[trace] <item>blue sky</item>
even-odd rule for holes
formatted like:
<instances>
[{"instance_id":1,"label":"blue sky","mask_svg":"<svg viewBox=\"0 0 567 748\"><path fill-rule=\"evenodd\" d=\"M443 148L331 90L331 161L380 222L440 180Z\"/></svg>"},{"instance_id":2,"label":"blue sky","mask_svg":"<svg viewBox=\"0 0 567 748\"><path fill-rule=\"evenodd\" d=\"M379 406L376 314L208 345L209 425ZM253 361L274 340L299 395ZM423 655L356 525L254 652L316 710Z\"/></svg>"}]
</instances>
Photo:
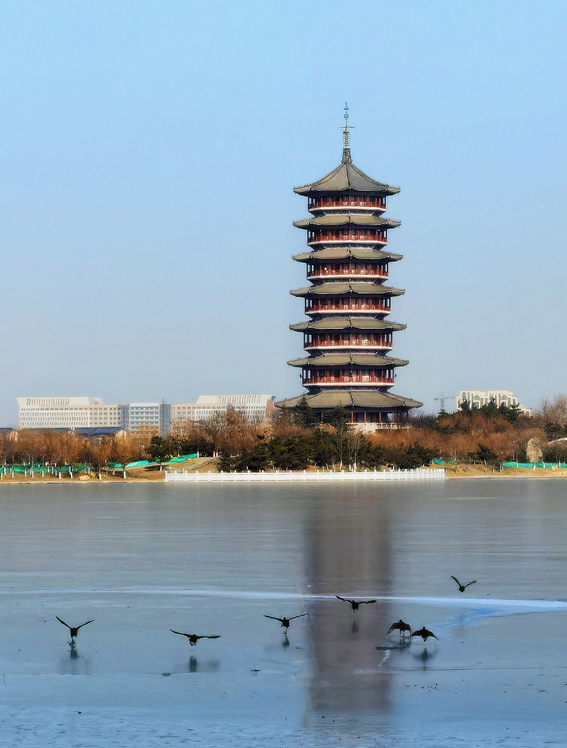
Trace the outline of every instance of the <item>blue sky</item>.
<instances>
[{"instance_id":1,"label":"blue sky","mask_svg":"<svg viewBox=\"0 0 567 748\"><path fill-rule=\"evenodd\" d=\"M298 372L285 362L302 354L301 337L287 326L303 319L302 301L289 296L289 289L305 285L304 267L290 258L305 247L305 235L291 224L306 215L306 201L291 190L324 175L340 162L342 107L349 102L353 162L373 177L402 188L389 202L388 215L403 222L390 236L390 247L405 258L391 268L391 284L406 289L406 296L393 301L392 319L409 326L394 337L393 355L411 360L398 374L396 393L424 401L426 412L436 409L435 397L465 389L511 389L530 407L565 390L567 311L565 240L567 232L566 122L567 4L560 2L378 2L213 2L34 2L4 0L0 5L0 79L4 102L0 110L0 233L3 347L0 363L0 424L16 423L16 395L91 395L113 402L148 400L192 401L200 394L263 392L282 397L301 393Z\"/></svg>"}]
</instances>

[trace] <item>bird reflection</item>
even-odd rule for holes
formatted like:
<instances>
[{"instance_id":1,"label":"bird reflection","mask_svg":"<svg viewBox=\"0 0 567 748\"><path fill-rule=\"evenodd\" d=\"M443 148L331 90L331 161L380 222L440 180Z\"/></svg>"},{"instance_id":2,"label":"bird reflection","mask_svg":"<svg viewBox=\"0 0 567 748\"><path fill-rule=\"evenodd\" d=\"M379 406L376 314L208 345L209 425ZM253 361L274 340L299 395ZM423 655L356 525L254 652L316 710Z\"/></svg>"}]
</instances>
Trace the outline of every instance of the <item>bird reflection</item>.
<instances>
[{"instance_id":1,"label":"bird reflection","mask_svg":"<svg viewBox=\"0 0 567 748\"><path fill-rule=\"evenodd\" d=\"M357 633L358 631L359 630L357 621L353 619L352 624L352 631L353 633Z\"/></svg>"},{"instance_id":2,"label":"bird reflection","mask_svg":"<svg viewBox=\"0 0 567 748\"><path fill-rule=\"evenodd\" d=\"M188 661L179 664L172 668L171 673L209 673L218 672L220 667L220 661L216 659L201 660L194 656L191 656Z\"/></svg>"},{"instance_id":3,"label":"bird reflection","mask_svg":"<svg viewBox=\"0 0 567 748\"><path fill-rule=\"evenodd\" d=\"M91 670L91 660L79 654L79 652L74 642L70 645L68 656L62 656L59 662L59 673L62 675L81 675L90 674Z\"/></svg>"},{"instance_id":4,"label":"bird reflection","mask_svg":"<svg viewBox=\"0 0 567 748\"><path fill-rule=\"evenodd\" d=\"M282 643L282 645L285 649L285 647L289 647L290 645L289 639L287 633L287 629L284 634L284 637Z\"/></svg>"},{"instance_id":5,"label":"bird reflection","mask_svg":"<svg viewBox=\"0 0 567 748\"><path fill-rule=\"evenodd\" d=\"M426 671L428 661L436 656L436 652L430 651L426 648L425 648L418 653L416 652L412 652L412 656L421 664L421 669Z\"/></svg>"}]
</instances>

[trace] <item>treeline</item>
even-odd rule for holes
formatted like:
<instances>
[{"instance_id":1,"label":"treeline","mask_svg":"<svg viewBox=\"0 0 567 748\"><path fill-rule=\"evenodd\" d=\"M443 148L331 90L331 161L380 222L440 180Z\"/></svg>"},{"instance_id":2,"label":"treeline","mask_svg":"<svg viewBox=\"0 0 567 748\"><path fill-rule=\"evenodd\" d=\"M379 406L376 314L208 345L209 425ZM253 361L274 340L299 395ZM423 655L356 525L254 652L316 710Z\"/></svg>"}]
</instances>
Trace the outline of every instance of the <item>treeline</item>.
<instances>
[{"instance_id":1,"label":"treeline","mask_svg":"<svg viewBox=\"0 0 567 748\"><path fill-rule=\"evenodd\" d=\"M0 464L7 466L18 464L89 465L96 471L114 463L123 464L146 458L152 449L152 440L157 435L154 429L140 429L139 431L119 438L105 438L93 440L80 436L73 432L61 432L46 430L19 430L13 435L0 437Z\"/></svg>"},{"instance_id":2,"label":"treeline","mask_svg":"<svg viewBox=\"0 0 567 748\"><path fill-rule=\"evenodd\" d=\"M219 457L217 470L228 471L303 470L312 467L342 469L347 467L372 469L390 465L403 469L409 469L429 463L437 454L417 444L406 446L373 444L365 435L351 428L348 412L343 408L337 408L330 412L324 422L317 420L305 400L292 410L279 412L269 425L247 423L238 411L230 411L225 415L200 423L180 422L173 425L169 438L165 441L166 453L214 455Z\"/></svg>"},{"instance_id":3,"label":"treeline","mask_svg":"<svg viewBox=\"0 0 567 748\"><path fill-rule=\"evenodd\" d=\"M525 416L515 407L496 407L494 402L474 411L465 404L455 414L417 415L410 420L407 428L377 430L366 435L352 428L347 411L340 407L331 411L323 422L316 418L304 399L295 409L279 412L270 424L248 423L238 411L231 411L199 423L185 421L173 422L168 438L162 438L152 429L142 428L123 437L93 441L70 432L23 430L17 432L17 438L0 437L0 464L8 465L17 463L88 464L96 471L113 464L124 464L146 459L162 462L173 456L193 454L218 457L218 469L223 471L302 470L310 467L331 468L373 469L388 466L409 469L429 464L433 460L497 463L507 461L529 462L533 457L528 445L538 446L544 460L550 462L567 461L567 396L561 394L551 401L544 401L539 411L532 417Z\"/></svg>"},{"instance_id":4,"label":"treeline","mask_svg":"<svg viewBox=\"0 0 567 748\"><path fill-rule=\"evenodd\" d=\"M270 426L247 424L237 412L228 413L226 417L202 424L180 424L173 429L169 441L169 450L220 455L218 470L256 471L274 469L302 470L309 467L371 469L389 465L409 470L436 460L496 464L507 461L528 462L528 444L538 447L544 460L550 462L567 460L567 442L556 441L563 435L567 436L567 396L559 395L552 402L544 401L539 412L529 418L516 407L498 406L492 402L479 409L472 409L465 403L458 412L416 416L409 421L408 428L377 430L366 435L352 428L346 411L339 407L330 412L323 423L316 418L304 399L295 409L279 413Z\"/></svg>"}]
</instances>

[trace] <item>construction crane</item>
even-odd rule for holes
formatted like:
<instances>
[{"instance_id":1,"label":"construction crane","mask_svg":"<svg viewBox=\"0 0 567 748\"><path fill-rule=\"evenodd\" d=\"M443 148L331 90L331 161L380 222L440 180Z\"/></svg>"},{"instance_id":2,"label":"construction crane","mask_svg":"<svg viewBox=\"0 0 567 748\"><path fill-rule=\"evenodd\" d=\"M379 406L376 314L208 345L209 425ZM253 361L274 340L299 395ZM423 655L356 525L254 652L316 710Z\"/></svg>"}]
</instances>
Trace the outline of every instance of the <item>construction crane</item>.
<instances>
[{"instance_id":1,"label":"construction crane","mask_svg":"<svg viewBox=\"0 0 567 748\"><path fill-rule=\"evenodd\" d=\"M440 410L440 412L446 412L444 404L445 400L453 398L457 396L445 396L443 392L442 392L440 397L435 398L436 401L440 401L441 405Z\"/></svg>"}]
</instances>

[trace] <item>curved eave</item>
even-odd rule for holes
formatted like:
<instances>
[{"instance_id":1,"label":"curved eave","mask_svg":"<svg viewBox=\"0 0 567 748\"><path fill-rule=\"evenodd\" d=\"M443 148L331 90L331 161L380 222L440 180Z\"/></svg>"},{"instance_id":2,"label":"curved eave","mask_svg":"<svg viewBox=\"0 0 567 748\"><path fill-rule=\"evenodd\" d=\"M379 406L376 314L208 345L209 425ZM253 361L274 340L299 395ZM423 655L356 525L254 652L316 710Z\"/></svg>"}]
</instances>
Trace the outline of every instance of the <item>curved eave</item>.
<instances>
[{"instance_id":1,"label":"curved eave","mask_svg":"<svg viewBox=\"0 0 567 748\"><path fill-rule=\"evenodd\" d=\"M296 194L307 196L309 195L335 193L356 192L379 196L389 196L399 193L400 188L391 186L387 184L378 182L367 175L350 162L343 161L339 166L316 182L294 188Z\"/></svg>"},{"instance_id":2,"label":"curved eave","mask_svg":"<svg viewBox=\"0 0 567 748\"><path fill-rule=\"evenodd\" d=\"M394 410L404 410L421 407L422 403L418 401L389 393L370 390L359 390L355 391L327 391L303 395L276 403L277 407L288 408L295 407L305 398L309 406L314 409L330 409L340 406L350 409L372 409L393 411Z\"/></svg>"},{"instance_id":3,"label":"curved eave","mask_svg":"<svg viewBox=\"0 0 567 748\"><path fill-rule=\"evenodd\" d=\"M334 282L329 282L293 290L289 294L299 297L320 296L339 296L353 294L353 295L374 296L399 296L405 294L404 290L380 285L372 283L348 283L338 281Z\"/></svg>"},{"instance_id":4,"label":"curved eave","mask_svg":"<svg viewBox=\"0 0 567 748\"><path fill-rule=\"evenodd\" d=\"M395 228L400 226L402 222L392 219L386 218L372 214L331 214L303 219L293 222L294 227L306 230L315 228L355 226L367 228Z\"/></svg>"},{"instance_id":5,"label":"curved eave","mask_svg":"<svg viewBox=\"0 0 567 748\"><path fill-rule=\"evenodd\" d=\"M394 331L398 331L406 329L407 325L385 320L381 320L371 317L336 317L332 316L321 319L293 324L289 326L290 330L303 332L310 331L324 331L345 330L347 329L365 331L371 330Z\"/></svg>"},{"instance_id":6,"label":"curved eave","mask_svg":"<svg viewBox=\"0 0 567 748\"><path fill-rule=\"evenodd\" d=\"M288 365L295 367L305 368L338 367L347 366L352 367L377 368L399 367L406 366L409 362L405 360L384 356L368 354L355 353L353 354L325 354L313 357L306 357L299 359L288 361Z\"/></svg>"},{"instance_id":7,"label":"curved eave","mask_svg":"<svg viewBox=\"0 0 567 748\"><path fill-rule=\"evenodd\" d=\"M396 262L403 259L403 255L365 247L356 248L334 247L326 247L320 250L300 253L292 256L292 259L299 262L319 261L349 259L367 260Z\"/></svg>"}]
</instances>

